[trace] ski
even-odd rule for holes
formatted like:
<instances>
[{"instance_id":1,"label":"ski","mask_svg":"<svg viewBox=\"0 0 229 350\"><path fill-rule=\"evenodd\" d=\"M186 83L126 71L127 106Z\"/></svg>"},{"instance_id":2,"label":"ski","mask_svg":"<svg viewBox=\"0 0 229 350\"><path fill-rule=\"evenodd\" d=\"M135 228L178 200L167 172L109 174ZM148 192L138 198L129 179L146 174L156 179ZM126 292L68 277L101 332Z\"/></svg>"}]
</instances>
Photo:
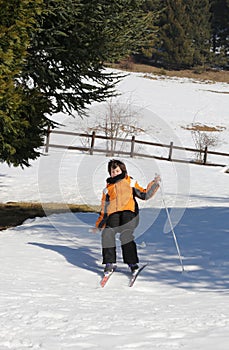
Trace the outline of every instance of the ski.
<instances>
[{"instance_id":1,"label":"ski","mask_svg":"<svg viewBox=\"0 0 229 350\"><path fill-rule=\"evenodd\" d=\"M104 274L104 275L100 283L100 284L102 288L105 287L106 284L111 276L115 271L115 268L114 270L108 273Z\"/></svg>"},{"instance_id":2,"label":"ski","mask_svg":"<svg viewBox=\"0 0 229 350\"><path fill-rule=\"evenodd\" d=\"M148 264L145 264L139 268L136 273L133 273L130 279L129 283L129 287L132 287L134 284L137 278L141 272L147 265Z\"/></svg>"},{"instance_id":3,"label":"ski","mask_svg":"<svg viewBox=\"0 0 229 350\"><path fill-rule=\"evenodd\" d=\"M148 264L144 264L144 265L140 267L137 271L137 272L132 274L129 282L129 287L132 287L134 284L138 276L141 272L147 265ZM104 274L104 275L101 281L100 280L100 284L102 288L105 287L106 283L107 283L111 276L115 271L117 269L114 269L114 270L108 273Z\"/></svg>"}]
</instances>

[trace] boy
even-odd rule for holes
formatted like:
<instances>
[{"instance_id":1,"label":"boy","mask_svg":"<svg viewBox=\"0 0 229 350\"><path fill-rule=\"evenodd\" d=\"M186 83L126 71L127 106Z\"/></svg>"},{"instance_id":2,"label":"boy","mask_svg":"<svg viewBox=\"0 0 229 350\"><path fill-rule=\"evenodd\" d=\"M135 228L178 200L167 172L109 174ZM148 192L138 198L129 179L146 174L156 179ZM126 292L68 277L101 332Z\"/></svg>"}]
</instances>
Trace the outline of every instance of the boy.
<instances>
[{"instance_id":1,"label":"boy","mask_svg":"<svg viewBox=\"0 0 229 350\"><path fill-rule=\"evenodd\" d=\"M128 264L133 274L139 269L138 262L139 262L136 245L133 233L138 224L138 205L136 199L137 198L144 200L151 198L159 188L160 176L156 176L148 185L146 189L142 188L136 181L127 174L127 170L125 164L119 160L113 159L108 162L108 171L110 176L107 180L106 188L103 191L101 205L101 211L99 217L96 222L96 227L99 229L103 229L102 234L102 246L103 264L105 264L104 273L109 273L113 271L116 266L116 248L115 237L117 233L120 233L120 237L123 259L124 263Z\"/></svg>"}]
</instances>

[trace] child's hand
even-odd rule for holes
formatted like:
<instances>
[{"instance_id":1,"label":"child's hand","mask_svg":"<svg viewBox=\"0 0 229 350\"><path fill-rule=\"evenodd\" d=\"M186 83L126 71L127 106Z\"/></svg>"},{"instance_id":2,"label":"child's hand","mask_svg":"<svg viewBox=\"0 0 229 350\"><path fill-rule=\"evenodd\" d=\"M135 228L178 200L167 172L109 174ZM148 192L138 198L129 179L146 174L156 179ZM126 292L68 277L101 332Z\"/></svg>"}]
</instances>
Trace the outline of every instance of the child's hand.
<instances>
[{"instance_id":1,"label":"child's hand","mask_svg":"<svg viewBox=\"0 0 229 350\"><path fill-rule=\"evenodd\" d=\"M156 175L153 181L157 184L161 181L161 179L160 175L156 174Z\"/></svg>"},{"instance_id":2,"label":"child's hand","mask_svg":"<svg viewBox=\"0 0 229 350\"><path fill-rule=\"evenodd\" d=\"M89 232L95 234L99 232L99 229L96 227L92 227L94 228L89 229Z\"/></svg>"}]
</instances>

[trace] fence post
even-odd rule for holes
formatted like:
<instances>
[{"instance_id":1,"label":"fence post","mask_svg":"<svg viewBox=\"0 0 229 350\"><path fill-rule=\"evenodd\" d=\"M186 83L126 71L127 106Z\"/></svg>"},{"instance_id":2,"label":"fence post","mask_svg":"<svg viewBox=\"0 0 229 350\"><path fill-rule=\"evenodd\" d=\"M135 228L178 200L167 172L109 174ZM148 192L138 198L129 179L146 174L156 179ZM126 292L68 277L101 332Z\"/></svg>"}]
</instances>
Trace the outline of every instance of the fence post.
<instances>
[{"instance_id":1,"label":"fence post","mask_svg":"<svg viewBox=\"0 0 229 350\"><path fill-rule=\"evenodd\" d=\"M46 140L45 149L45 153L48 153L50 140L51 128L49 125L47 131L46 136Z\"/></svg>"},{"instance_id":2,"label":"fence post","mask_svg":"<svg viewBox=\"0 0 229 350\"><path fill-rule=\"evenodd\" d=\"M131 145L130 157L133 157L134 153L135 140L135 136L132 136Z\"/></svg>"},{"instance_id":3,"label":"fence post","mask_svg":"<svg viewBox=\"0 0 229 350\"><path fill-rule=\"evenodd\" d=\"M206 146L204 151L204 155L203 164L205 165L207 162L207 155L208 147Z\"/></svg>"},{"instance_id":4,"label":"fence post","mask_svg":"<svg viewBox=\"0 0 229 350\"><path fill-rule=\"evenodd\" d=\"M170 162L172 160L172 156L173 146L173 142L170 142L169 154L168 159Z\"/></svg>"},{"instance_id":5,"label":"fence post","mask_svg":"<svg viewBox=\"0 0 229 350\"><path fill-rule=\"evenodd\" d=\"M90 155L93 155L94 146L95 140L95 131L93 131L92 134L91 144L90 151Z\"/></svg>"}]
</instances>

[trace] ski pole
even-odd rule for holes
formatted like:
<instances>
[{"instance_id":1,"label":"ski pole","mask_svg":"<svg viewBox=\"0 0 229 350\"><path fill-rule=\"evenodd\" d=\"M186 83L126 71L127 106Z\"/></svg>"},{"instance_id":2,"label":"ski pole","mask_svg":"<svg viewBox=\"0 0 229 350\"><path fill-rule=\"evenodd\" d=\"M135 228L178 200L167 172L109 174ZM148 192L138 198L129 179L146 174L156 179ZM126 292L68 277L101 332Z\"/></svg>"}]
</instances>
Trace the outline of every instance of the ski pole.
<instances>
[{"instance_id":1,"label":"ski pole","mask_svg":"<svg viewBox=\"0 0 229 350\"><path fill-rule=\"evenodd\" d=\"M184 272L184 268L183 264L179 247L178 243L174 230L171 219L169 211L164 198L165 197L164 194L162 183L162 179L161 181L160 190L162 199L167 215L171 230L174 240L175 244L178 254L182 270L182 272ZM158 176L156 173L155 176Z\"/></svg>"}]
</instances>

